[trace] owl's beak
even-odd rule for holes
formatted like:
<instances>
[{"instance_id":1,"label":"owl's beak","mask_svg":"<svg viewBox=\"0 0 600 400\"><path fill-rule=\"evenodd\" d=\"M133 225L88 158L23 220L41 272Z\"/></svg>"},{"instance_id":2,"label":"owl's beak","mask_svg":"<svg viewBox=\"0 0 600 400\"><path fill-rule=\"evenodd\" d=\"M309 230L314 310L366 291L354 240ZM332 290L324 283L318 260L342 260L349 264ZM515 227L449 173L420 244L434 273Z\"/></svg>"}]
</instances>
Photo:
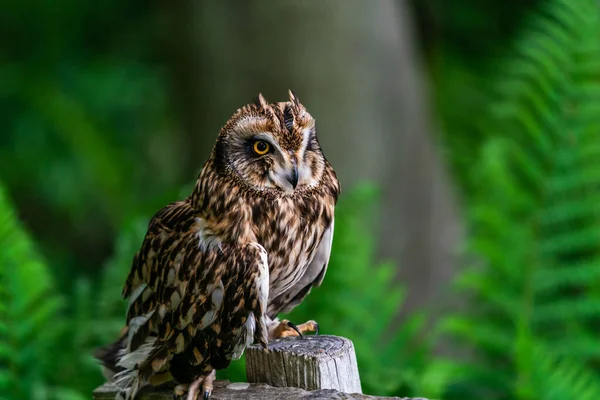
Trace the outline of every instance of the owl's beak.
<instances>
[{"instance_id":1,"label":"owl's beak","mask_svg":"<svg viewBox=\"0 0 600 400\"><path fill-rule=\"evenodd\" d=\"M295 189L298 183L298 171L297 162L294 160L292 160L292 170L289 174L287 178L290 183L294 189Z\"/></svg>"}]
</instances>

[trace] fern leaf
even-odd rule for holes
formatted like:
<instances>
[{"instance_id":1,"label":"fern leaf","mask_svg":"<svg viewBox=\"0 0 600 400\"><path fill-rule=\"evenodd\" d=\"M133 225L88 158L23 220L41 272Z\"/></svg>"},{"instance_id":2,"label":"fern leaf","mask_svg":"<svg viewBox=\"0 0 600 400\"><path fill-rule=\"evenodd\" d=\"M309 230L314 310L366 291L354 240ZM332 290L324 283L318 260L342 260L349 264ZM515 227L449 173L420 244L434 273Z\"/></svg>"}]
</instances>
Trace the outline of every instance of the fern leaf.
<instances>
[{"instance_id":1,"label":"fern leaf","mask_svg":"<svg viewBox=\"0 0 600 400\"><path fill-rule=\"evenodd\" d=\"M472 205L467 210L470 236L467 248L479 261L476 266L460 274L456 286L458 292L471 299L466 311L448 317L439 327L467 349L468 357L465 364L479 366L481 370L466 368L456 376L458 382L449 398L465 396L457 387L467 388L488 398L545 399L600 398L597 373L591 368L599 362L600 347L591 340L600 321L600 224L597 198L600 194L600 143L598 103L600 92L597 77L600 66L600 9L596 1L550 0L531 14L525 30L502 65L492 89L494 100L486 106L478 125L487 139L480 145L473 173L461 172L457 176L466 181L461 186L475 189L468 196ZM513 379L493 380L492 372Z\"/></svg>"},{"instance_id":2,"label":"fern leaf","mask_svg":"<svg viewBox=\"0 0 600 400\"><path fill-rule=\"evenodd\" d=\"M33 398L33 383L44 380L45 375L50 367L49 349L60 324L60 313L64 301L55 291L52 279L42 259L37 252L33 243L23 228L3 187L0 184L0 295L3 303L0 309L0 362L5 368L0 369L0 396L10 398Z\"/></svg>"}]
</instances>

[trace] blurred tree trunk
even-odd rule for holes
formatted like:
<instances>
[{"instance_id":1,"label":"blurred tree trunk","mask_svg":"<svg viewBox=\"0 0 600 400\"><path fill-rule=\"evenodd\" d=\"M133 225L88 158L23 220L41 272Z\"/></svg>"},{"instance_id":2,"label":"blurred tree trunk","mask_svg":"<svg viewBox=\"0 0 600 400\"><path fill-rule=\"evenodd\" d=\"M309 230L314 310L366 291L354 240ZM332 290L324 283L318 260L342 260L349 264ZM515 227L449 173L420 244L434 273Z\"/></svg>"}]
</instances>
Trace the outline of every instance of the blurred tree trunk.
<instances>
[{"instance_id":1,"label":"blurred tree trunk","mask_svg":"<svg viewBox=\"0 0 600 400\"><path fill-rule=\"evenodd\" d=\"M271 101L286 100L288 87L293 89L316 119L319 137L325 153L336 169L344 189L349 190L357 181L368 180L378 183L383 189L379 257L396 260L399 267L399 278L410 287L408 308L424 305L434 299L445 286L453 270L452 250L456 244L457 218L448 181L433 142L430 110L428 108L422 67L415 49L410 16L404 1L381 0L376 2L357 0L278 2L246 1L197 2L189 0L170 4L164 23L163 38L172 84L173 103L177 108L189 141L187 158L196 170L208 154L218 130L233 112L261 91Z\"/></svg>"}]
</instances>

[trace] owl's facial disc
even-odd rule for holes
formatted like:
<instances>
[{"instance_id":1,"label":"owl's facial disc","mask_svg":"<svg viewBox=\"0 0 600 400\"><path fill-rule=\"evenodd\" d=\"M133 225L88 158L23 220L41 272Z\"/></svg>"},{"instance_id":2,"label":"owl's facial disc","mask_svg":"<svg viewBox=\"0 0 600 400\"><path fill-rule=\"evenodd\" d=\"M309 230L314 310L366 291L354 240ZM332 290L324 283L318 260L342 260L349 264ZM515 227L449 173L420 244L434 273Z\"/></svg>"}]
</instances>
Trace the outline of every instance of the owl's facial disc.
<instances>
[{"instance_id":1,"label":"owl's facial disc","mask_svg":"<svg viewBox=\"0 0 600 400\"><path fill-rule=\"evenodd\" d=\"M325 168L326 162L316 137L314 119L291 93L290 102L283 102L268 104L260 95L257 104L245 106L237 113L223 129L216 147L216 157L222 157L241 180L247 185L259 191L268 190L277 190L287 194L293 193L301 188L317 187Z\"/></svg>"},{"instance_id":2,"label":"owl's facial disc","mask_svg":"<svg viewBox=\"0 0 600 400\"><path fill-rule=\"evenodd\" d=\"M254 164L258 167L257 171L262 173L262 177L257 177L251 180L251 183L260 188L277 188L285 192L289 193L293 192L298 185L299 179L298 156L292 151L282 149L273 136L269 133L258 133L248 140L251 151L248 155L251 160L255 160L250 165Z\"/></svg>"}]
</instances>

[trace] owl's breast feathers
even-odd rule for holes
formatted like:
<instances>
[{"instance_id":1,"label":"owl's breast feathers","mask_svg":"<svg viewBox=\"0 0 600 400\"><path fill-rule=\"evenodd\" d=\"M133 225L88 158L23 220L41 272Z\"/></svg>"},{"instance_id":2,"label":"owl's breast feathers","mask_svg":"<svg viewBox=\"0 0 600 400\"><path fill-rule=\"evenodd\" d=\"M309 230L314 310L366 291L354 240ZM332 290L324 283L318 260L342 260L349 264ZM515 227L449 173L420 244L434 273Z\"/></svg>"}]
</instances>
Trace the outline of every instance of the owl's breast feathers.
<instances>
[{"instance_id":1,"label":"owl's breast feathers","mask_svg":"<svg viewBox=\"0 0 600 400\"><path fill-rule=\"evenodd\" d=\"M160 210L151 221L140 251L136 255L122 295L130 299L127 315L128 326L123 338L123 348L117 358L118 373L114 380L124 388L131 388L132 377L139 387L157 372L169 370L176 380L186 382L203 372L226 367L232 359L240 358L246 346L256 341L266 346L267 336L265 317L269 288L269 276L266 251L257 243L219 243L212 241L204 244L200 220L188 201L174 203Z\"/></svg>"},{"instance_id":2,"label":"owl's breast feathers","mask_svg":"<svg viewBox=\"0 0 600 400\"><path fill-rule=\"evenodd\" d=\"M322 177L316 186L308 187L300 187L291 195L269 190L258 192L246 186L235 173L211 159L205 166L190 199L193 207L208 220L215 221L207 230L208 234L215 235L225 241L240 242L255 242L264 247L268 255L270 275L270 294L267 314L271 319L281 312L288 312L305 298L313 287L320 285L326 270L330 252L333 233L334 210L340 191L340 186L334 170L326 160Z\"/></svg>"}]
</instances>

